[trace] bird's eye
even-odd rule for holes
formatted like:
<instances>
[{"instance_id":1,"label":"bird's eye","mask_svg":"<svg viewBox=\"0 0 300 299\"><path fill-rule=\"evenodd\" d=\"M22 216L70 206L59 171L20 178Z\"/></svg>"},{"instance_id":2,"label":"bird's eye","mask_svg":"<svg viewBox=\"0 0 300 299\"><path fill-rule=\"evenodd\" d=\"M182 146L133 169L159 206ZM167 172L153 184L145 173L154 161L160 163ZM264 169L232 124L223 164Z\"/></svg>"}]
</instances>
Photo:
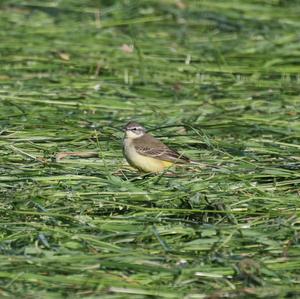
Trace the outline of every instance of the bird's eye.
<instances>
[{"instance_id":1,"label":"bird's eye","mask_svg":"<svg viewBox=\"0 0 300 299\"><path fill-rule=\"evenodd\" d=\"M136 131L138 129L136 128L132 128L132 130Z\"/></svg>"}]
</instances>

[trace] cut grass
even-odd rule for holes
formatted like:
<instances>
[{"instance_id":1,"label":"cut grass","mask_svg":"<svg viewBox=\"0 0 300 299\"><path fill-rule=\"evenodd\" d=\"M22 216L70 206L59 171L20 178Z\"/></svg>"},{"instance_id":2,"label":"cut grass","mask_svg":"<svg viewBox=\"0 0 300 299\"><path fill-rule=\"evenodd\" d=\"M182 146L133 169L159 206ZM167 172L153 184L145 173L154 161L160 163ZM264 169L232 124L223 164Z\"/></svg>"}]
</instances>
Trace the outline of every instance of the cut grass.
<instances>
[{"instance_id":1,"label":"cut grass","mask_svg":"<svg viewBox=\"0 0 300 299\"><path fill-rule=\"evenodd\" d=\"M300 176L299 66L298 59L300 49L298 39L300 6L298 1L103 1L17 1L3 0L0 5L0 161L0 215L0 298L183 298L188 299L211 298L298 298L300 294L299 204ZM143 176L127 166L122 156L122 126L131 119L141 122L157 137L202 164L173 170L171 174ZM99 155L90 159L67 157L57 162L56 155L62 152L95 152Z\"/></svg>"}]
</instances>

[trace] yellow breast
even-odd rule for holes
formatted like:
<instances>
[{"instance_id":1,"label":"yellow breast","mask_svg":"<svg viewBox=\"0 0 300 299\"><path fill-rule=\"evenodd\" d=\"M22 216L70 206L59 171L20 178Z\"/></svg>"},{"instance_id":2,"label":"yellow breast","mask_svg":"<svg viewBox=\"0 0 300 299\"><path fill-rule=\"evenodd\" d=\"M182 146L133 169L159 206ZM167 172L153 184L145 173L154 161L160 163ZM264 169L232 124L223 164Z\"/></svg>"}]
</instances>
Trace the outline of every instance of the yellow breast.
<instances>
[{"instance_id":1,"label":"yellow breast","mask_svg":"<svg viewBox=\"0 0 300 299\"><path fill-rule=\"evenodd\" d=\"M174 164L171 162L159 160L154 158L141 155L140 154L136 152L135 148L131 141L125 138L124 143L124 154L126 158L126 159L130 165L144 172L160 172L164 170L165 168L169 167Z\"/></svg>"}]
</instances>

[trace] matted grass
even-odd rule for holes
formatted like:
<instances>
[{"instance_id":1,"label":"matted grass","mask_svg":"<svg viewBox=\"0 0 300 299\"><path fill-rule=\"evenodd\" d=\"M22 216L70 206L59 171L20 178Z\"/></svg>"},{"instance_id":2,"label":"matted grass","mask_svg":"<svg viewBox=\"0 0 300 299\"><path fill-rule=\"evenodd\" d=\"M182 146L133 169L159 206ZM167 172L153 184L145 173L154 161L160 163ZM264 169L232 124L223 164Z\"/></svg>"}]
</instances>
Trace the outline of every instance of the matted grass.
<instances>
[{"instance_id":1,"label":"matted grass","mask_svg":"<svg viewBox=\"0 0 300 299\"><path fill-rule=\"evenodd\" d=\"M235 0L217 1L77 1L73 0L55 1L3 0L0 4L0 151L1 155L0 182L1 193L0 210L0 298L182 298L189 299L214 298L300 298L300 219L299 215L300 157L300 76L299 54L300 1L239 1ZM141 122L165 142L203 165L174 169L172 175L143 176L127 166L122 156L122 126L131 119ZM88 159L70 157L57 162L54 155L65 151L95 151L99 157Z\"/></svg>"}]
</instances>

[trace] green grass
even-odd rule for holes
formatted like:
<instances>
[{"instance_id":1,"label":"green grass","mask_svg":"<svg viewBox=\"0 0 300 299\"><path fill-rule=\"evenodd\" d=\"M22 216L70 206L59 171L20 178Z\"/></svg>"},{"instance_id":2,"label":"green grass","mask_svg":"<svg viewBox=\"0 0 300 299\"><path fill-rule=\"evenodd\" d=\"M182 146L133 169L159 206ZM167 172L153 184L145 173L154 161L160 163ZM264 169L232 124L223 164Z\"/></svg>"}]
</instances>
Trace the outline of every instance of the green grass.
<instances>
[{"instance_id":1,"label":"green grass","mask_svg":"<svg viewBox=\"0 0 300 299\"><path fill-rule=\"evenodd\" d=\"M0 4L0 146L0 298L94 298L109 299L132 298L182 298L186 299L215 298L300 298L300 65L299 60L300 2L279 0L173 1L168 0L118 1L55 1L3 0ZM122 133L119 129L130 120L139 121L172 147L205 165L173 170L173 175L142 176L127 165L122 156ZM89 159L69 157L56 163L55 154L66 151L96 151L99 157ZM131 54L124 45L133 46Z\"/></svg>"}]
</instances>

